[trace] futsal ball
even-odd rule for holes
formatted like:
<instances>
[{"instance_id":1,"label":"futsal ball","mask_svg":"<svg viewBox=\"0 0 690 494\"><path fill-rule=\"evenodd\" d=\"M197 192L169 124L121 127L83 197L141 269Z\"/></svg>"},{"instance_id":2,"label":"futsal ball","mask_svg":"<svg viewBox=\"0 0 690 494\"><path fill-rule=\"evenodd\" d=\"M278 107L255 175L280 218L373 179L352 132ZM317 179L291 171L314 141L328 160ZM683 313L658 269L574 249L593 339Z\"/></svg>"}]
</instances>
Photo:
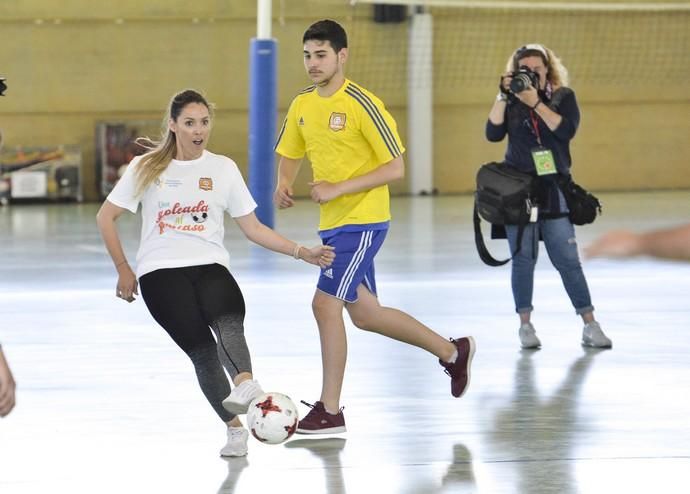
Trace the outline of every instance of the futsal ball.
<instances>
[{"instance_id":1,"label":"futsal ball","mask_svg":"<svg viewBox=\"0 0 690 494\"><path fill-rule=\"evenodd\" d=\"M255 398L249 405L247 416L247 425L253 436L261 442L268 444L280 444L289 438L295 433L298 423L298 414L296 406L288 396L280 393L270 392Z\"/></svg>"}]
</instances>

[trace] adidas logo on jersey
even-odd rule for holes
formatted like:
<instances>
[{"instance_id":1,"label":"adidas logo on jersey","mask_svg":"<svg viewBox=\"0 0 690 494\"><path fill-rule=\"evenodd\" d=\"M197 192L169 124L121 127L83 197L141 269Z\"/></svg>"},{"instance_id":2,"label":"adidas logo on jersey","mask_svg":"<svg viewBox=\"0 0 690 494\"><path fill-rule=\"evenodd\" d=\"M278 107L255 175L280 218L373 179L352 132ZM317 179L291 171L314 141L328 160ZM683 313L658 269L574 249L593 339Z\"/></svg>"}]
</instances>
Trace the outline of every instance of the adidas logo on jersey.
<instances>
[{"instance_id":1,"label":"adidas logo on jersey","mask_svg":"<svg viewBox=\"0 0 690 494\"><path fill-rule=\"evenodd\" d=\"M328 269L322 272L322 274L330 279L333 279L333 269L331 268Z\"/></svg>"},{"instance_id":2,"label":"adidas logo on jersey","mask_svg":"<svg viewBox=\"0 0 690 494\"><path fill-rule=\"evenodd\" d=\"M299 122L299 126L304 126L304 121L303 117L300 117Z\"/></svg>"}]
</instances>

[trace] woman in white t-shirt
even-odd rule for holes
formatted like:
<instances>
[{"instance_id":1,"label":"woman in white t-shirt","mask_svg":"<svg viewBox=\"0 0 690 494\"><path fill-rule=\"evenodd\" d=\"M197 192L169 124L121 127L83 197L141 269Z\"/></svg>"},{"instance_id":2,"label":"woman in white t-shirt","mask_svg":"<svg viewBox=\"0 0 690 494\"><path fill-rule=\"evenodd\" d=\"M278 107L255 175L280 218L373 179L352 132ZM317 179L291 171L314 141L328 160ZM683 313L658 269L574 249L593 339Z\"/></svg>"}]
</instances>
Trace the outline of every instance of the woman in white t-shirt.
<instances>
[{"instance_id":1,"label":"woman in white t-shirt","mask_svg":"<svg viewBox=\"0 0 690 494\"><path fill-rule=\"evenodd\" d=\"M218 415L228 426L228 442L221 452L221 456L242 456L246 454L248 433L236 415L246 412L250 401L263 392L254 378L243 328L245 309L243 296L229 269L229 255L223 244L225 211L231 216L248 239L264 247L322 267L330 265L335 255L328 246L318 246L308 249L283 237L258 221L254 213L256 205L235 163L231 159L206 151L211 125L211 107L202 95L191 89L173 96L164 121L164 135L161 143L142 140L151 151L133 160L98 212L97 222L106 246L118 272L116 296L129 302L133 301L140 285L144 300L151 314L192 361L202 391ZM135 213L142 203L142 228L135 273L125 257L114 222L126 210ZM223 367L227 370L235 386L232 391Z\"/></svg>"},{"instance_id":2,"label":"woman in white t-shirt","mask_svg":"<svg viewBox=\"0 0 690 494\"><path fill-rule=\"evenodd\" d=\"M16 384L8 363L3 353L2 347L0 344L0 417L4 417L11 411L15 404L15 392ZM0 150L2 150L3 138L2 132L0 130ZM0 85L0 90L3 88Z\"/></svg>"},{"instance_id":3,"label":"woman in white t-shirt","mask_svg":"<svg viewBox=\"0 0 690 494\"><path fill-rule=\"evenodd\" d=\"M4 417L8 415L15 406L15 392L16 384L11 370L2 350L2 346L0 344L0 417Z\"/></svg>"}]
</instances>

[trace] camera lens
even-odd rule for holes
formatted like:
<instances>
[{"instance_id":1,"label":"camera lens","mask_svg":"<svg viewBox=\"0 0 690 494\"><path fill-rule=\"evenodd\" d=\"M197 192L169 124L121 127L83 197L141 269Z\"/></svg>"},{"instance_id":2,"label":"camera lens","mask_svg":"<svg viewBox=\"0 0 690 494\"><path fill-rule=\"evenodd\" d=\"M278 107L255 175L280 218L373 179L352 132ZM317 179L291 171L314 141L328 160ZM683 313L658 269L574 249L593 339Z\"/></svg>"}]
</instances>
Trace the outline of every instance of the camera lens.
<instances>
[{"instance_id":1,"label":"camera lens","mask_svg":"<svg viewBox=\"0 0 690 494\"><path fill-rule=\"evenodd\" d=\"M527 74L523 73L517 73L512 79L510 83L510 90L514 93L519 93L531 86L531 82L530 78Z\"/></svg>"}]
</instances>

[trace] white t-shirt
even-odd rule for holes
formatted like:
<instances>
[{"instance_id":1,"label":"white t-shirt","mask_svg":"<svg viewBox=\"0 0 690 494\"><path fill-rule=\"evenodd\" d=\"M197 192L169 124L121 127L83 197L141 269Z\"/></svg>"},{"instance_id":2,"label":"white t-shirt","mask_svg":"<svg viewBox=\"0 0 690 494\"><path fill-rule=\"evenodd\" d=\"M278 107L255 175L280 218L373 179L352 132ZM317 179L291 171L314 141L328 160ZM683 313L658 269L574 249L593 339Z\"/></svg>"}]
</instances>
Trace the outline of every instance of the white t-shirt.
<instances>
[{"instance_id":1,"label":"white t-shirt","mask_svg":"<svg viewBox=\"0 0 690 494\"><path fill-rule=\"evenodd\" d=\"M190 266L217 263L229 268L229 254L223 244L224 232L224 211L236 218L250 214L257 206L249 191L236 164L230 158L204 150L199 159L188 161L173 160L158 179L146 189L142 197L135 197L136 181L136 168L142 157L134 158L123 175L106 199L112 203L136 214L140 201L142 205L142 227L136 272L138 277L158 269Z\"/></svg>"}]
</instances>

